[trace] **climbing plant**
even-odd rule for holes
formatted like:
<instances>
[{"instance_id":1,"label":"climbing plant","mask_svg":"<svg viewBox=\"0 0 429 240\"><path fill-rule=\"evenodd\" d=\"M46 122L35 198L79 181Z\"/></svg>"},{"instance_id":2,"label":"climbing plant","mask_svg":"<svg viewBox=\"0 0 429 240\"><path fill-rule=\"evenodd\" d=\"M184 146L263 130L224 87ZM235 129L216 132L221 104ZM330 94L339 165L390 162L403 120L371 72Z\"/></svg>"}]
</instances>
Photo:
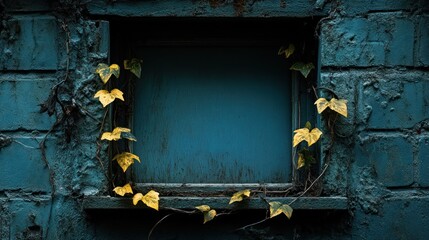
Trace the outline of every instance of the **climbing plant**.
<instances>
[{"instance_id":1,"label":"climbing plant","mask_svg":"<svg viewBox=\"0 0 429 240\"><path fill-rule=\"evenodd\" d=\"M316 161L316 154L309 148L320 140L323 134L319 128L313 127L311 123L307 122L304 127L294 130L293 143L292 147L298 149L297 154L293 159L296 163L296 171L304 167L308 170ZM269 211L269 216L258 222L244 226L242 229L255 225L277 216L284 214L289 220L292 216L293 210L291 206L299 197L303 196L326 171L327 164L324 169L316 179L289 203L284 203L276 201L270 201L264 196L258 195L248 188L234 193L230 198L229 204L240 204L243 200L258 196L266 203ZM118 80L120 76L120 66L116 64L108 65L101 62L95 71L99 76L104 87L95 93L94 98L98 98L103 108L106 108L106 115L109 110L108 106L116 100L125 101L123 92L117 88L111 88L112 84L108 84L113 75ZM148 207L159 211L159 202L162 197L156 190L150 190L145 194L133 191L133 187L131 183L127 183L122 186L114 186L113 192L122 197L130 197L130 201L136 206L140 201ZM329 110L330 114L341 115L347 118L347 100L332 97L329 101L325 98L318 98L314 103L319 114ZM112 126L113 130L100 133L99 141L103 140L113 142L121 140L133 141L137 140L130 129L122 126ZM117 153L112 157L112 161L116 161L124 173L128 170L130 166L136 162L141 162L140 157L128 151L120 151L117 149ZM219 213L208 205L195 206L195 211L187 211L171 208L168 209L179 212L186 213L199 213L203 215L203 222L204 224L214 219ZM290 70L299 71L306 80L310 73L315 68L313 62L297 61L291 64ZM134 58L133 59L124 61L124 69L130 71L135 77L140 78L142 61ZM277 53L288 59L295 53L295 45L289 44L287 48L283 47ZM330 122L328 125L331 132L334 126L334 122ZM170 216L166 215L161 221ZM316 90L314 92L317 98Z\"/></svg>"}]
</instances>

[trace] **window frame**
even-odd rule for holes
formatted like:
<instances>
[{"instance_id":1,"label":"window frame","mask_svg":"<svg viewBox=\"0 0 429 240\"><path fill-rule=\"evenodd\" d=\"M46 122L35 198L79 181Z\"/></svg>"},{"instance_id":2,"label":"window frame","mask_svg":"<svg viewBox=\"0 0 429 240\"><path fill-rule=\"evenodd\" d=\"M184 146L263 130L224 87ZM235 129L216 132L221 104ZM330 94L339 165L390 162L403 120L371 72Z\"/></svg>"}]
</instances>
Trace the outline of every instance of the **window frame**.
<instances>
[{"instance_id":1,"label":"window frame","mask_svg":"<svg viewBox=\"0 0 429 240\"><path fill-rule=\"evenodd\" d=\"M256 191L267 191L280 192L293 187L298 176L296 176L296 168L294 162L296 159L296 149L291 146L292 152L292 156L286 160L290 162L292 176L289 182L281 183L268 183L264 184L252 183L221 183L217 184L203 183L187 183L183 184L177 183L134 183L135 189L142 192L146 192L151 189L155 189L163 195L174 196L180 196L188 198L219 196L219 194L227 195L242 189L250 189ZM293 136L293 130L303 126L303 122L301 119L301 100L307 98L302 96L303 90L302 76L295 72L291 72L291 78L292 112L291 117L292 122L291 137ZM119 181L128 182L133 180L132 171L125 173ZM305 107L314 110L313 113L314 118L310 119L315 123L319 121L314 108L307 103ZM111 62L119 62L125 57L116 55ZM128 125L133 126L132 117L126 120ZM112 174L120 172L110 165ZM315 169L316 172L320 172L320 160ZM319 71L316 66L315 72L316 70L315 78L318 78ZM319 54L318 49L314 49L316 53L317 58ZM135 93L129 92L128 94L131 96ZM219 45L219 42L215 40L215 44ZM206 41L203 43L207 44L209 42ZM113 40L111 44L115 44ZM169 44L167 41L165 44ZM319 59L313 59L316 61ZM312 79L315 81L318 79ZM318 48L317 42L316 47Z\"/></svg>"}]
</instances>

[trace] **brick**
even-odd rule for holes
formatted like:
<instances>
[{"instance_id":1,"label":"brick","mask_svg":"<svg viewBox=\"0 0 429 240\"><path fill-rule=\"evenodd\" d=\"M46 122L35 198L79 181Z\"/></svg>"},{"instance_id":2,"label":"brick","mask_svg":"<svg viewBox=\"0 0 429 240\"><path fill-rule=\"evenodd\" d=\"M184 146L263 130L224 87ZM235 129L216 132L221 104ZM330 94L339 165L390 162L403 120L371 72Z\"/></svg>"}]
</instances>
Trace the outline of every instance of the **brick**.
<instances>
[{"instance_id":1,"label":"brick","mask_svg":"<svg viewBox=\"0 0 429 240\"><path fill-rule=\"evenodd\" d=\"M360 144L355 146L355 157L357 165L362 167L369 166L374 167L377 176L377 180L387 187L402 187L411 185L414 181L413 158L413 152L411 143L407 142L404 137L397 135L388 136L386 135L370 135Z\"/></svg>"},{"instance_id":2,"label":"brick","mask_svg":"<svg viewBox=\"0 0 429 240\"><path fill-rule=\"evenodd\" d=\"M360 104L359 109L362 115L369 107L371 110L367 122L367 128L374 129L393 129L410 128L419 122L425 120L429 114L429 81L426 80L428 76L424 73L398 72L394 72L390 71L390 73L382 72L373 72L371 76L363 80L363 89L359 97Z\"/></svg>"},{"instance_id":3,"label":"brick","mask_svg":"<svg viewBox=\"0 0 429 240\"><path fill-rule=\"evenodd\" d=\"M40 78L36 75L31 76L21 77L12 77L12 80L6 76L0 76L0 115L4 116L0 124L0 130L14 130L19 128L33 130L49 130L55 121L54 116L50 117L45 113L39 113L40 108L39 104L43 103L48 97L51 88L56 80L47 78Z\"/></svg>"},{"instance_id":4,"label":"brick","mask_svg":"<svg viewBox=\"0 0 429 240\"><path fill-rule=\"evenodd\" d=\"M41 156L41 152L38 143L41 139L36 139L25 137L27 138L16 138L15 140L27 146L24 146L16 142L13 142L9 145L1 149L0 154L0 190L14 190L19 189L27 191L38 191L49 192L51 188L49 180L50 175ZM53 140L47 142L47 146L46 151L48 159L53 159L55 156L55 147L53 144Z\"/></svg>"},{"instance_id":5,"label":"brick","mask_svg":"<svg viewBox=\"0 0 429 240\"><path fill-rule=\"evenodd\" d=\"M62 39L59 35L59 27L54 17L52 16L47 16L31 17L27 16L14 19L7 22L7 26L9 27L8 40L0 41L0 45L4 46L1 50L0 69L7 70L55 70L58 68L59 58L58 42Z\"/></svg>"},{"instance_id":6,"label":"brick","mask_svg":"<svg viewBox=\"0 0 429 240\"><path fill-rule=\"evenodd\" d=\"M419 168L418 173L419 173L418 182L420 186L425 187L429 187L429 138L423 138L425 139L420 139L419 144L419 150L418 157L419 165L418 163Z\"/></svg>"},{"instance_id":7,"label":"brick","mask_svg":"<svg viewBox=\"0 0 429 240\"><path fill-rule=\"evenodd\" d=\"M416 59L417 65L422 66L429 66L429 15L425 15L420 18L419 22L417 44Z\"/></svg>"},{"instance_id":8,"label":"brick","mask_svg":"<svg viewBox=\"0 0 429 240\"><path fill-rule=\"evenodd\" d=\"M344 8L345 13L348 15L353 15L357 14L366 13L370 11L388 11L409 10L414 9L418 7L414 1L402 0L394 0L396 1L386 0L343 0L341 4Z\"/></svg>"},{"instance_id":9,"label":"brick","mask_svg":"<svg viewBox=\"0 0 429 240\"><path fill-rule=\"evenodd\" d=\"M400 16L393 16L390 14L376 14L369 18L369 21L374 24L370 29L377 30L377 32L384 31L386 35L384 40L385 44L385 65L390 66L400 65L407 66L413 66L414 42L414 25L411 19ZM377 19L383 19L383 21L377 21Z\"/></svg>"},{"instance_id":10,"label":"brick","mask_svg":"<svg viewBox=\"0 0 429 240\"><path fill-rule=\"evenodd\" d=\"M366 19L360 18L356 18L352 19L347 19L335 20L322 24L321 36L320 40L321 44L321 66L348 66L352 65L359 66L364 66L370 64L370 60L362 57L363 48L366 46L365 41L366 35L368 32L368 23ZM381 55L377 55L373 58L381 57ZM376 58L375 62L380 62L380 60Z\"/></svg>"},{"instance_id":11,"label":"brick","mask_svg":"<svg viewBox=\"0 0 429 240\"><path fill-rule=\"evenodd\" d=\"M393 194L392 195L396 197L387 198L380 207L380 214L364 214L359 211L355 212L353 224L353 235L352 239L426 239L428 234L428 230L421 226L427 226L429 223L428 208L429 210L429 199L427 195L421 194L424 196L413 196L413 193L405 193L398 197ZM378 200L372 199L375 203Z\"/></svg>"},{"instance_id":12,"label":"brick","mask_svg":"<svg viewBox=\"0 0 429 240\"><path fill-rule=\"evenodd\" d=\"M321 62L322 66L350 66L354 67L387 66L394 66L398 65L405 66L414 66L414 24L410 18L406 15L398 13L374 13L368 15L368 19L359 17L338 19L327 22L322 25L321 43Z\"/></svg>"},{"instance_id":13,"label":"brick","mask_svg":"<svg viewBox=\"0 0 429 240\"><path fill-rule=\"evenodd\" d=\"M18 239L43 239L47 230L49 222L50 206L51 202L48 197L34 197L33 201L28 201L28 199L22 199L26 196L17 196L11 200L8 204L8 210L11 214L8 224L11 238Z\"/></svg>"}]
</instances>

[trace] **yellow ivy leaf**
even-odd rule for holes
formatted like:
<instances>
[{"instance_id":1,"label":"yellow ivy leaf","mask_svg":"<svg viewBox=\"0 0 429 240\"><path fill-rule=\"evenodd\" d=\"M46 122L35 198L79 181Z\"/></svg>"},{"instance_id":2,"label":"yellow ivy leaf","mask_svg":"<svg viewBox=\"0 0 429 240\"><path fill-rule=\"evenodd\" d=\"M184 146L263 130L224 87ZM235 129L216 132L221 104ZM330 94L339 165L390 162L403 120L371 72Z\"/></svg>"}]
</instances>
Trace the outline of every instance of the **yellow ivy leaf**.
<instances>
[{"instance_id":1,"label":"yellow ivy leaf","mask_svg":"<svg viewBox=\"0 0 429 240\"><path fill-rule=\"evenodd\" d=\"M343 99L338 99L332 98L330 101L330 108L334 111L335 111L340 114L344 116L345 117L347 117L347 100Z\"/></svg>"},{"instance_id":2,"label":"yellow ivy leaf","mask_svg":"<svg viewBox=\"0 0 429 240\"><path fill-rule=\"evenodd\" d=\"M194 207L202 212L206 212L210 210L210 207L207 205L201 205L196 207Z\"/></svg>"},{"instance_id":3,"label":"yellow ivy leaf","mask_svg":"<svg viewBox=\"0 0 429 240\"><path fill-rule=\"evenodd\" d=\"M283 55L284 53L285 57L285 58L289 58L294 52L295 50L295 46L293 44L289 44L288 46L289 47L285 49L285 47L283 46L279 49L278 54L279 55Z\"/></svg>"},{"instance_id":4,"label":"yellow ivy leaf","mask_svg":"<svg viewBox=\"0 0 429 240\"><path fill-rule=\"evenodd\" d=\"M293 140L293 147L297 146L300 142L305 141L309 144L307 145L310 146L316 142L317 142L320 137L322 134L322 132L317 128L313 128L310 132L308 128L302 128L294 131L295 134Z\"/></svg>"},{"instance_id":5,"label":"yellow ivy leaf","mask_svg":"<svg viewBox=\"0 0 429 240\"><path fill-rule=\"evenodd\" d=\"M119 78L120 71L120 67L116 64L113 64L109 66L107 64L101 63L97 65L96 72L97 73L98 73L100 77L104 84L106 84L109 80L112 74Z\"/></svg>"},{"instance_id":6,"label":"yellow ivy leaf","mask_svg":"<svg viewBox=\"0 0 429 240\"><path fill-rule=\"evenodd\" d=\"M130 132L131 130L127 128L120 127L116 127L112 132L104 132L101 137L101 140L107 140L112 141L112 140L116 141L120 139L121 137L121 133L124 132Z\"/></svg>"},{"instance_id":7,"label":"yellow ivy leaf","mask_svg":"<svg viewBox=\"0 0 429 240\"><path fill-rule=\"evenodd\" d=\"M99 90L94 96L94 98L99 98L99 100L102 104L104 108L105 107L111 103L117 98L123 101L124 101L123 94L119 89L114 89L110 92L106 90Z\"/></svg>"},{"instance_id":8,"label":"yellow ivy leaf","mask_svg":"<svg viewBox=\"0 0 429 240\"><path fill-rule=\"evenodd\" d=\"M293 54L295 50L295 46L293 44L289 44L288 48L285 50L285 57L288 58Z\"/></svg>"},{"instance_id":9,"label":"yellow ivy leaf","mask_svg":"<svg viewBox=\"0 0 429 240\"><path fill-rule=\"evenodd\" d=\"M299 153L298 156L298 160L297 169L299 169L304 166L305 166L305 159L303 154Z\"/></svg>"},{"instance_id":10,"label":"yellow ivy leaf","mask_svg":"<svg viewBox=\"0 0 429 240\"><path fill-rule=\"evenodd\" d=\"M230 200L229 204L231 204L235 202L239 202L243 200L245 198L251 197L250 196L251 191L248 189L244 189L246 190L237 191L239 192L234 193Z\"/></svg>"},{"instance_id":11,"label":"yellow ivy leaf","mask_svg":"<svg viewBox=\"0 0 429 240\"><path fill-rule=\"evenodd\" d=\"M154 209L158 211L159 207L159 193L155 191L151 190L141 199L143 203L147 205L149 207Z\"/></svg>"},{"instance_id":12,"label":"yellow ivy leaf","mask_svg":"<svg viewBox=\"0 0 429 240\"><path fill-rule=\"evenodd\" d=\"M321 113L328 107L332 110L344 116L345 117L347 117L348 113L347 112L347 100L343 99L339 99L333 98L329 101L328 101L324 98L318 98L314 104L316 105L319 114Z\"/></svg>"},{"instance_id":13,"label":"yellow ivy leaf","mask_svg":"<svg viewBox=\"0 0 429 240\"><path fill-rule=\"evenodd\" d=\"M143 194L141 193L136 193L133 197L133 205L137 205L138 202L143 198Z\"/></svg>"},{"instance_id":14,"label":"yellow ivy leaf","mask_svg":"<svg viewBox=\"0 0 429 240\"><path fill-rule=\"evenodd\" d=\"M295 62L290 68L290 70L300 71L302 75L303 75L306 79L311 70L315 68L315 66L310 62L305 64L302 62Z\"/></svg>"},{"instance_id":15,"label":"yellow ivy leaf","mask_svg":"<svg viewBox=\"0 0 429 240\"><path fill-rule=\"evenodd\" d=\"M215 210L210 208L208 205L201 205L196 207L196 209L200 210L203 213L204 217L204 225L207 222L212 220L216 215L217 214Z\"/></svg>"},{"instance_id":16,"label":"yellow ivy leaf","mask_svg":"<svg viewBox=\"0 0 429 240\"><path fill-rule=\"evenodd\" d=\"M123 170L125 172L130 165L134 163L134 159L140 162L140 158L136 155L128 152L123 152L125 153L117 154L113 159L114 161L115 159Z\"/></svg>"},{"instance_id":17,"label":"yellow ivy leaf","mask_svg":"<svg viewBox=\"0 0 429 240\"><path fill-rule=\"evenodd\" d=\"M130 184L129 183L121 187L115 187L113 190L115 193L121 196L123 196L127 193L131 193L132 194L133 192Z\"/></svg>"},{"instance_id":18,"label":"yellow ivy leaf","mask_svg":"<svg viewBox=\"0 0 429 240\"><path fill-rule=\"evenodd\" d=\"M203 222L204 224L209 221L210 221L217 215L216 210L213 209L207 212L204 212L204 222Z\"/></svg>"},{"instance_id":19,"label":"yellow ivy leaf","mask_svg":"<svg viewBox=\"0 0 429 240\"><path fill-rule=\"evenodd\" d=\"M124 68L131 71L136 77L140 78L141 74L141 65L142 61L138 59L134 58L130 60L124 60Z\"/></svg>"},{"instance_id":20,"label":"yellow ivy leaf","mask_svg":"<svg viewBox=\"0 0 429 240\"><path fill-rule=\"evenodd\" d=\"M279 202L269 202L270 208L270 218L272 218L282 213L284 213L287 217L289 219L291 218L293 210L288 204L283 204Z\"/></svg>"},{"instance_id":21,"label":"yellow ivy leaf","mask_svg":"<svg viewBox=\"0 0 429 240\"><path fill-rule=\"evenodd\" d=\"M328 101L324 98L320 98L316 100L314 104L316 105L318 113L320 114L321 113L327 108L328 108L330 104L329 101Z\"/></svg>"},{"instance_id":22,"label":"yellow ivy leaf","mask_svg":"<svg viewBox=\"0 0 429 240\"><path fill-rule=\"evenodd\" d=\"M141 194L143 193L138 193L133 196L133 204L136 205L140 201L142 201L145 205L158 211L159 209L159 193L153 190L151 190L145 195Z\"/></svg>"}]
</instances>

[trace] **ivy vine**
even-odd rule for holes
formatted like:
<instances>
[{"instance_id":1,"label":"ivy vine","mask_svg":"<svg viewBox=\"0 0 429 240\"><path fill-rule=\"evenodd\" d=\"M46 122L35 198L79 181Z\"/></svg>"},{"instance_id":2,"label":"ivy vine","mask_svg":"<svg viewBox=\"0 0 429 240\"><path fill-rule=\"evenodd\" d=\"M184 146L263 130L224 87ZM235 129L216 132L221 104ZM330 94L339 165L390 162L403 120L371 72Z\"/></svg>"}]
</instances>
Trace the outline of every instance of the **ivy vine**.
<instances>
[{"instance_id":1,"label":"ivy vine","mask_svg":"<svg viewBox=\"0 0 429 240\"><path fill-rule=\"evenodd\" d=\"M304 127L294 130L293 143L293 148L298 149L297 156L294 156L293 160L297 170L303 168L308 170L316 161L316 154L308 148L320 140L323 134L321 130L317 127L313 127L308 121ZM292 216L293 210L291 206L295 201L306 194L322 176L326 170L329 164L325 164L325 166L317 178L313 181L289 203L285 203L274 201L268 201L265 197L249 189L245 189L234 193L230 198L229 204L241 202L245 199L253 198L257 196L266 202L269 215L264 219L258 222L247 225L239 229L244 229L255 225L277 216L284 214L289 220ZM108 65L101 62L95 71L99 76L104 88L97 91L93 98L98 98L104 109L106 107L106 115L109 110L108 106L115 101L125 101L123 92L117 88L112 89L108 83L112 76L119 80L120 75L120 66L116 64ZM131 197L132 202L135 206L141 202L148 207L158 211L159 209L159 202L162 197L156 190L150 190L146 193L135 192L131 183L127 183L122 186L114 186L113 192L122 197ZM338 99L334 97L329 100L325 98L317 98L315 87L312 86L317 99L314 103L319 114L328 111L335 115L335 120L338 114L347 117L347 101L343 99ZM113 142L123 139L130 141L138 141L132 133L131 129L121 126L115 126L110 132L100 132L99 141L108 141ZM124 173L128 170L130 166L136 162L140 162L140 158L129 151L118 151L118 153L112 157L112 161L116 161ZM187 211L179 209L169 208L165 208L177 212L190 214L199 213L203 215L203 223L205 224L221 214L229 214L227 213L218 213L208 205L195 206L195 211ZM310 73L315 68L313 63L309 62L297 61L290 65L290 70L299 71L306 80ZM142 61L136 58L124 61L124 69L130 71L135 77L140 78ZM292 43L287 48L283 47L278 51L278 55L284 55L286 59L292 56L295 51L295 47ZM329 129L333 131L334 124L329 117L328 122ZM172 214L169 214L160 220L151 230L149 236L157 225Z\"/></svg>"}]
</instances>

